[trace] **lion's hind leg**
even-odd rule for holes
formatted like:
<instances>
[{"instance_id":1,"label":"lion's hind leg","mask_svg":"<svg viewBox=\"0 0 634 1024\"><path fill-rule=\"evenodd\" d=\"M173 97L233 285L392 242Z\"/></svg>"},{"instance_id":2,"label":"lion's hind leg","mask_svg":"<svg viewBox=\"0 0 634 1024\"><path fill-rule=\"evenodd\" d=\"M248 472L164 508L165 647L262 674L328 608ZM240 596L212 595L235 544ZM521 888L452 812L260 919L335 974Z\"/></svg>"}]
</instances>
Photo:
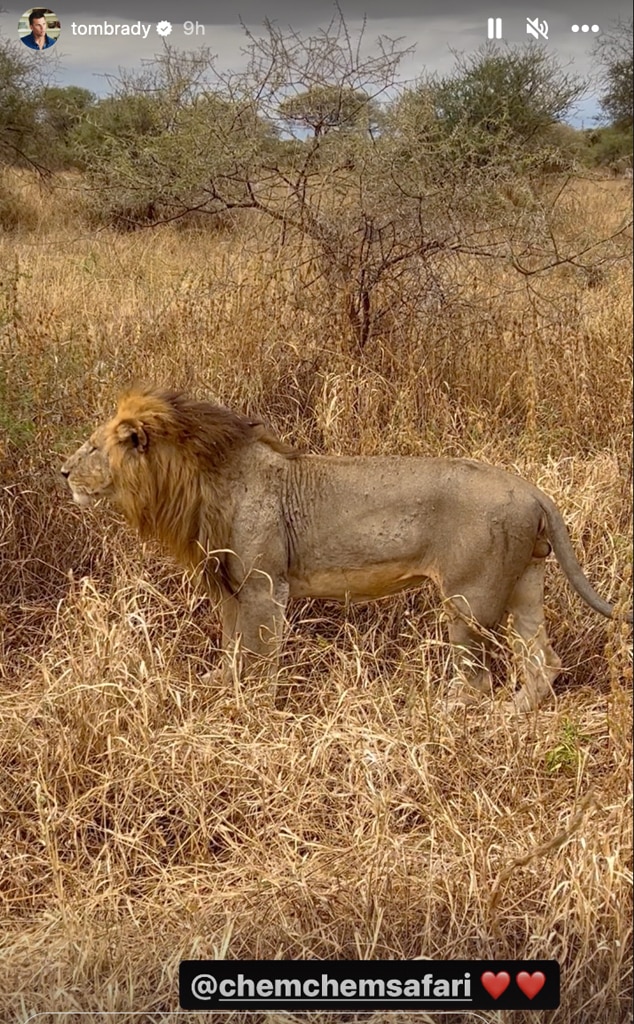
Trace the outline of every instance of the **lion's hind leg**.
<instances>
[{"instance_id":1,"label":"lion's hind leg","mask_svg":"<svg viewBox=\"0 0 634 1024\"><path fill-rule=\"evenodd\" d=\"M551 691L551 685L561 671L562 663L550 644L546 629L544 614L544 579L545 563L543 558L533 558L513 589L507 606L511 647L518 663L523 681L523 686L512 699L516 710L522 712L534 710Z\"/></svg>"},{"instance_id":2,"label":"lion's hind leg","mask_svg":"<svg viewBox=\"0 0 634 1024\"><path fill-rule=\"evenodd\" d=\"M460 704L469 705L478 702L484 694L490 697L492 690L492 677L489 663L490 659L487 641L479 632L475 624L471 625L455 611L451 609L448 629L454 667L454 673L447 690L447 699L449 704Z\"/></svg>"}]
</instances>

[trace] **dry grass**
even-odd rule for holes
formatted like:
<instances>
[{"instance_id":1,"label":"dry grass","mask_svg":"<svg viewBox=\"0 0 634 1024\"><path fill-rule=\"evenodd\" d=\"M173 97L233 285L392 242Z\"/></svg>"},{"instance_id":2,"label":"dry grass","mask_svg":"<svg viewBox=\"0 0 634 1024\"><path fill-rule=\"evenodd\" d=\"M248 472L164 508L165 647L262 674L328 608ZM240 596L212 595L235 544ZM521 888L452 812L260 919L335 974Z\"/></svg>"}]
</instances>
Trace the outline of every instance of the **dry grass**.
<instances>
[{"instance_id":1,"label":"dry grass","mask_svg":"<svg viewBox=\"0 0 634 1024\"><path fill-rule=\"evenodd\" d=\"M71 217L65 226L39 219L0 244L0 394L1 496L0 871L2 1020L76 1022L108 1020L99 1011L121 1011L120 1020L175 1021L177 964L182 957L380 958L555 957L562 963L562 1009L533 1017L564 1024L619 1024L629 1019L631 739L629 632L584 608L552 566L547 601L553 640L566 666L551 703L524 721L510 720L497 699L487 712L449 716L438 697L449 657L432 595L427 592L348 611L314 603L296 606L274 709L256 682L239 687L201 685L199 677L216 655L218 629L209 609L181 575L151 550L141 550L114 513L80 514L55 480L60 459L112 405L116 392L133 377L176 383L263 414L294 444L332 452L464 453L517 468L553 495L563 511L589 577L604 596L629 605L631 594L629 351L631 343L630 270L626 263L607 263L595 279L565 267L530 291L505 272L463 264L461 304L415 318L371 344L361 360L349 345L328 294L307 297L273 241L249 227L218 237L164 230L129 235L93 234ZM578 197L578 210L588 237L610 233L623 215L627 186L597 181ZM501 652L496 670L502 683L513 686L513 669ZM270 1024L293 1024L292 1014L270 1014Z\"/></svg>"}]
</instances>

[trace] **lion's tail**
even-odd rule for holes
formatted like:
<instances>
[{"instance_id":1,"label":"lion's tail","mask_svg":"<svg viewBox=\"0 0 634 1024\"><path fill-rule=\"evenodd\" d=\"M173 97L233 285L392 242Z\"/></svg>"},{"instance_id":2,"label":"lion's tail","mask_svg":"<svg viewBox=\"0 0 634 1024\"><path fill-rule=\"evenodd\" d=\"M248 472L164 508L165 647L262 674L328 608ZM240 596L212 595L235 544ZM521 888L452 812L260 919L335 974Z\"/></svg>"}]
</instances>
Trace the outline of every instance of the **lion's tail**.
<instances>
[{"instance_id":1,"label":"lion's tail","mask_svg":"<svg viewBox=\"0 0 634 1024\"><path fill-rule=\"evenodd\" d=\"M584 573L576 557L569 534L562 516L554 503L542 492L536 488L537 497L546 519L546 532L556 557L571 586L584 601L597 612L608 618L613 618L614 608L595 591ZM622 617L630 623L634 620L631 610Z\"/></svg>"}]
</instances>

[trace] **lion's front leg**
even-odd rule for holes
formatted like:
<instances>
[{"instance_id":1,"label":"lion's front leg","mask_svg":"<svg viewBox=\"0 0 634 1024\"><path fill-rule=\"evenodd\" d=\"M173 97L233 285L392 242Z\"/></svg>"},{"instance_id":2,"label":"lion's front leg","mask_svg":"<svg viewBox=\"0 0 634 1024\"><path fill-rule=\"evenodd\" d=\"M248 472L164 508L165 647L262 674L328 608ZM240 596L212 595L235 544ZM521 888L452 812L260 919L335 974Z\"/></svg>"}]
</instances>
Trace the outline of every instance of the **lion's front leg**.
<instances>
[{"instance_id":1,"label":"lion's front leg","mask_svg":"<svg viewBox=\"0 0 634 1024\"><path fill-rule=\"evenodd\" d=\"M273 579L267 574L255 569L234 596L226 598L223 602L223 648L227 668L233 677L256 673L261 676L273 677L277 670L280 650L286 624L286 609L289 597L289 587L286 581Z\"/></svg>"}]
</instances>

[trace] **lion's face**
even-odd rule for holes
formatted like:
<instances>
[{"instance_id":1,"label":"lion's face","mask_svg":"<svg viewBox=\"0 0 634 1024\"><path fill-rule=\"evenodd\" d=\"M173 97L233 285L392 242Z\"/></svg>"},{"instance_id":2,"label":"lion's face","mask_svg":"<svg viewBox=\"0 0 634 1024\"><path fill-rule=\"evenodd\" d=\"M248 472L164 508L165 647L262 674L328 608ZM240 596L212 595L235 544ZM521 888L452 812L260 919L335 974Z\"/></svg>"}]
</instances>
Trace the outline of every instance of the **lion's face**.
<instances>
[{"instance_id":1,"label":"lion's face","mask_svg":"<svg viewBox=\"0 0 634 1024\"><path fill-rule=\"evenodd\" d=\"M155 449L160 450L161 425L166 416L166 408L148 392L131 392L121 398L116 415L112 419L98 427L87 441L62 465L61 472L66 479L77 504L87 506L104 497L113 498L119 505L134 505L147 499L143 485L154 474L153 460L148 458L149 432L153 432Z\"/></svg>"},{"instance_id":2,"label":"lion's face","mask_svg":"<svg viewBox=\"0 0 634 1024\"><path fill-rule=\"evenodd\" d=\"M75 502L81 506L91 505L100 498L110 495L113 489L113 480L104 429L100 428L69 458L61 468L61 472L72 491Z\"/></svg>"},{"instance_id":3,"label":"lion's face","mask_svg":"<svg viewBox=\"0 0 634 1024\"><path fill-rule=\"evenodd\" d=\"M87 441L61 466L61 473L66 479L77 504L87 507L103 497L113 499L132 522L137 522L155 507L162 490L169 490L170 480L178 477L183 458L173 411L166 397L150 390L129 392L121 397L115 417L98 427Z\"/></svg>"}]
</instances>

